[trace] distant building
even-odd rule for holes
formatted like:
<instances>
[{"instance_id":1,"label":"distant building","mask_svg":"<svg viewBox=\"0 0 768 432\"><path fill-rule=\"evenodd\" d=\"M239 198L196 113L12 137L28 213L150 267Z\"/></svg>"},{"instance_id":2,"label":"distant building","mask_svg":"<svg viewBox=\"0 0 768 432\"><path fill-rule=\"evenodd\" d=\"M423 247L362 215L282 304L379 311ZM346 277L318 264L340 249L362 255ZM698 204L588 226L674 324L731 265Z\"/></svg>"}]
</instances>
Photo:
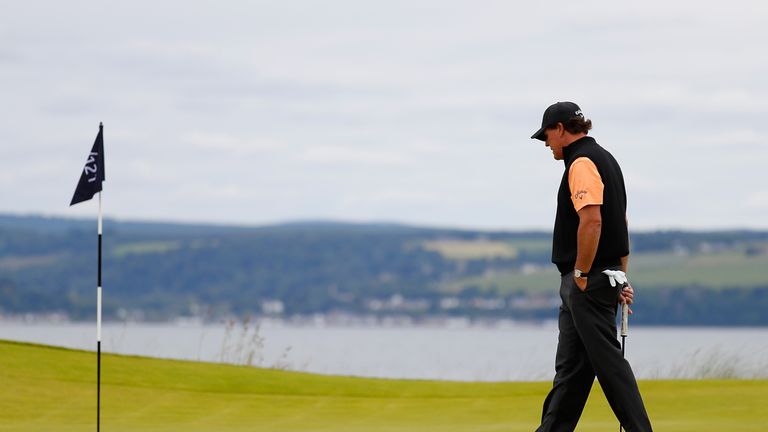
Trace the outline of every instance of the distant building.
<instances>
[{"instance_id":1,"label":"distant building","mask_svg":"<svg viewBox=\"0 0 768 432\"><path fill-rule=\"evenodd\" d=\"M269 315L281 315L284 311L284 305L282 301L278 300L266 300L261 303L262 313Z\"/></svg>"}]
</instances>

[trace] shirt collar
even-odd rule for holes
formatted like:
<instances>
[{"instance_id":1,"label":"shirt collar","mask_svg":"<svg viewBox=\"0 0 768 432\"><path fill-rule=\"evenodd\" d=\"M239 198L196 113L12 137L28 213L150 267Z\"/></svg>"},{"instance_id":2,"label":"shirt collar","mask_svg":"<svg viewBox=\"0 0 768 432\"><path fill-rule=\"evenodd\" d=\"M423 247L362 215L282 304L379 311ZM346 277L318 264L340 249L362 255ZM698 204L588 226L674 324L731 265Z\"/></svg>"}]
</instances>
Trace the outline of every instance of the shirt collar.
<instances>
[{"instance_id":1,"label":"shirt collar","mask_svg":"<svg viewBox=\"0 0 768 432\"><path fill-rule=\"evenodd\" d=\"M590 143L596 143L595 139L589 136L585 136L578 139L567 146L563 148L564 161L567 166L572 160L572 157L577 150L581 148Z\"/></svg>"}]
</instances>

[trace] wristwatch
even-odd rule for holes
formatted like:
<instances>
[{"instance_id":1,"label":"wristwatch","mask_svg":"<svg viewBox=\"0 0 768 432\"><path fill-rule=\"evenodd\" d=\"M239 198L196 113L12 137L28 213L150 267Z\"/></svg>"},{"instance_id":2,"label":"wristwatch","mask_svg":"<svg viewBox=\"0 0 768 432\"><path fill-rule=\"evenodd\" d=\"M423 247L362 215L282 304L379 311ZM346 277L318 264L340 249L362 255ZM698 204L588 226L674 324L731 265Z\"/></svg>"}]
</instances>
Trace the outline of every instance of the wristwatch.
<instances>
[{"instance_id":1,"label":"wristwatch","mask_svg":"<svg viewBox=\"0 0 768 432\"><path fill-rule=\"evenodd\" d=\"M588 272L582 272L582 271L578 269L574 269L574 277L579 278L587 278L588 276Z\"/></svg>"}]
</instances>

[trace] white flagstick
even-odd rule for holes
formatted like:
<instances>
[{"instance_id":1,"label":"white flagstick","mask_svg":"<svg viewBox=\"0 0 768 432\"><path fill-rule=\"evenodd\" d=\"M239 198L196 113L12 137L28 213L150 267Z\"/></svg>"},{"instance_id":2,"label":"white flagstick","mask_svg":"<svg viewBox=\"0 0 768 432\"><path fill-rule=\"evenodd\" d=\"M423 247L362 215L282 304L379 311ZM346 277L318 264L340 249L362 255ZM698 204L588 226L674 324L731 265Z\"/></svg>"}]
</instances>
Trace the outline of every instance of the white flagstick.
<instances>
[{"instance_id":1,"label":"white flagstick","mask_svg":"<svg viewBox=\"0 0 768 432\"><path fill-rule=\"evenodd\" d=\"M97 297L97 432L100 431L100 388L101 354L101 331L102 309L102 193L99 192L98 236L98 274Z\"/></svg>"}]
</instances>

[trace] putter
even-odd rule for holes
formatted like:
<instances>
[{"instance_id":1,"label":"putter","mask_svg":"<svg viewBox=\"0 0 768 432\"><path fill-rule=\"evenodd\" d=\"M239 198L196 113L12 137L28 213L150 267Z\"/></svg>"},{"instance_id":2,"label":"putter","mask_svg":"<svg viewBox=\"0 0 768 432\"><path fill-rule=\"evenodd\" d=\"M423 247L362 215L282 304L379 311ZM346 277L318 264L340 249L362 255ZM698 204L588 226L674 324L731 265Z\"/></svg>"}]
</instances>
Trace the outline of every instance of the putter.
<instances>
[{"instance_id":1,"label":"putter","mask_svg":"<svg viewBox=\"0 0 768 432\"><path fill-rule=\"evenodd\" d=\"M623 302L621 313L621 330L620 332L622 340L622 357L625 353L625 346L626 338L628 335L628 304Z\"/></svg>"},{"instance_id":2,"label":"putter","mask_svg":"<svg viewBox=\"0 0 768 432\"><path fill-rule=\"evenodd\" d=\"M625 355L625 346L626 338L628 335L628 305L626 302L622 304L621 311L621 326L620 333L622 341L621 344L622 357L626 356ZM623 431L622 425L620 424L619 432Z\"/></svg>"}]
</instances>

